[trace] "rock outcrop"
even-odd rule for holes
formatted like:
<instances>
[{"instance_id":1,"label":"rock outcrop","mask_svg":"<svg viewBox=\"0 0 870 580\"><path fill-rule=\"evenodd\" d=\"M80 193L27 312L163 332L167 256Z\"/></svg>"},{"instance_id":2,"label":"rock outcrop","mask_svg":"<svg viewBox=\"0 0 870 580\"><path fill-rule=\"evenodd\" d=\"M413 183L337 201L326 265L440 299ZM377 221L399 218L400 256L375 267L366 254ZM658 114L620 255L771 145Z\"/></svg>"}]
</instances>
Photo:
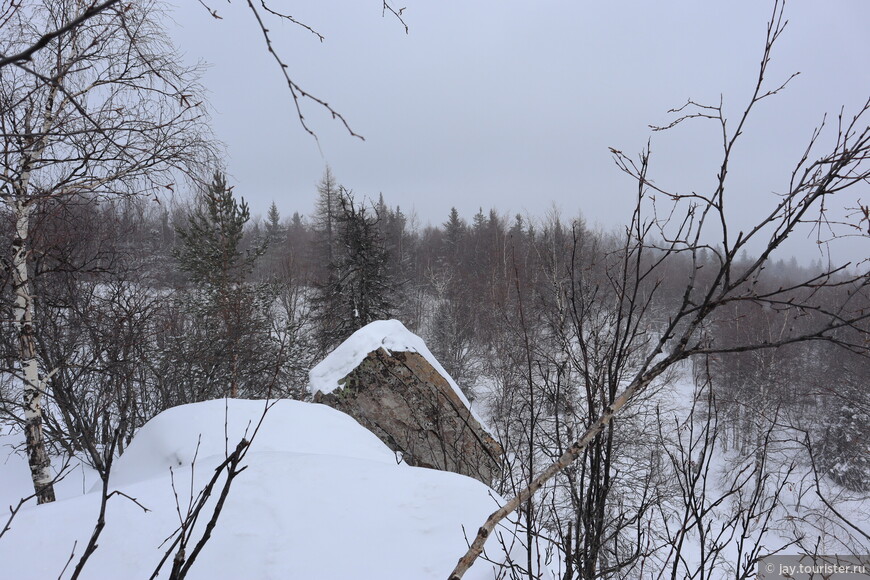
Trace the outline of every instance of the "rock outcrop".
<instances>
[{"instance_id":1,"label":"rock outcrop","mask_svg":"<svg viewBox=\"0 0 870 580\"><path fill-rule=\"evenodd\" d=\"M411 465L450 471L471 476L489 485L501 471L502 448L480 423L451 379L442 375L429 361L436 363L420 340L396 321L382 321L373 329L367 327L361 330L363 338L354 335L348 341L356 340L357 344L339 347L332 356L342 357L341 351L358 353L371 343L372 335L385 332L405 333L420 343L410 347L404 344L411 341L393 335L380 341L390 347L380 346L368 352L356 366L334 384L320 390L312 379L315 403L322 403L348 414L376 435ZM330 366L329 357L320 365ZM312 378L317 374L316 367L312 372Z\"/></svg>"}]
</instances>

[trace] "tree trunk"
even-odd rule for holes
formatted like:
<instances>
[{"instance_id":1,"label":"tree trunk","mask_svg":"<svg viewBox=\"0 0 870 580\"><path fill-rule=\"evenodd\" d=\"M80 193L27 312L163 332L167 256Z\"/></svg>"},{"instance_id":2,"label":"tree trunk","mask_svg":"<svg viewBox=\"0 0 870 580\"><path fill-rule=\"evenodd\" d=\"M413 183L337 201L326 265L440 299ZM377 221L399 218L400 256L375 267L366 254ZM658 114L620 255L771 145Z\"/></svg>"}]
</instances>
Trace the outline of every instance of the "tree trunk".
<instances>
[{"instance_id":1,"label":"tree trunk","mask_svg":"<svg viewBox=\"0 0 870 580\"><path fill-rule=\"evenodd\" d=\"M43 428L43 401L45 390L45 377L41 371L37 354L33 323L34 302L28 268L28 235L33 206L19 200L15 202L16 230L13 242L13 264L12 273L15 298L14 307L14 322L18 335L18 356L22 370L24 384L23 393L26 444L31 474L38 503L47 503L55 500L50 460L46 450Z\"/></svg>"}]
</instances>

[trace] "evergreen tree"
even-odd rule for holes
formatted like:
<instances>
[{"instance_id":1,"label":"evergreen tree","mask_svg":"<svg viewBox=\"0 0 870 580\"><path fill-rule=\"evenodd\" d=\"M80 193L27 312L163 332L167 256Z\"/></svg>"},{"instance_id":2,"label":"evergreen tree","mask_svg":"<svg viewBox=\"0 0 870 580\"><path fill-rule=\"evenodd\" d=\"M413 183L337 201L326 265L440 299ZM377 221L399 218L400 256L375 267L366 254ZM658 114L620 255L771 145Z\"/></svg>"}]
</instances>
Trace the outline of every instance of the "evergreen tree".
<instances>
[{"instance_id":1,"label":"evergreen tree","mask_svg":"<svg viewBox=\"0 0 870 580\"><path fill-rule=\"evenodd\" d=\"M338 195L339 213L335 216L336 248L329 266L327 277L316 285L315 311L321 347L327 349L334 347L358 329L375 320L389 318L393 311L398 283L391 272L389 265L392 258L380 229L377 217L363 205L357 205L350 193L343 190Z\"/></svg>"},{"instance_id":2,"label":"evergreen tree","mask_svg":"<svg viewBox=\"0 0 870 580\"><path fill-rule=\"evenodd\" d=\"M867 410L850 403L841 405L826 427L820 446L818 462L823 472L837 483L848 489L859 492L867 492L870 488L870 437L870 414Z\"/></svg>"},{"instance_id":3,"label":"evergreen tree","mask_svg":"<svg viewBox=\"0 0 870 580\"><path fill-rule=\"evenodd\" d=\"M444 251L441 257L441 262L448 267L453 268L458 268L460 264L460 255L463 239L467 230L465 222L461 219L456 208L452 207L449 214L448 219L443 225L444 233Z\"/></svg>"},{"instance_id":4,"label":"evergreen tree","mask_svg":"<svg viewBox=\"0 0 870 580\"><path fill-rule=\"evenodd\" d=\"M258 243L253 250L242 252L241 247L245 224L251 219L246 201L237 202L222 173L216 172L211 183L201 197L200 201L189 217L186 227L177 229L178 244L174 252L181 270L186 271L194 282L204 284L220 295L224 295L233 285L241 282L251 270L256 260L265 250L265 243Z\"/></svg>"},{"instance_id":5,"label":"evergreen tree","mask_svg":"<svg viewBox=\"0 0 870 580\"><path fill-rule=\"evenodd\" d=\"M256 270L256 276L258 280L273 281L287 276L292 257L287 250L288 238L288 230L281 222L280 212L273 200L269 208L264 226L265 234L265 241L268 246L265 255Z\"/></svg>"},{"instance_id":6,"label":"evergreen tree","mask_svg":"<svg viewBox=\"0 0 870 580\"><path fill-rule=\"evenodd\" d=\"M483 212L482 207L480 207L478 212L474 215L473 220L472 228L475 232L480 231L486 226L487 220L485 215Z\"/></svg>"},{"instance_id":7,"label":"evergreen tree","mask_svg":"<svg viewBox=\"0 0 870 580\"><path fill-rule=\"evenodd\" d=\"M244 200L237 202L222 173L216 172L212 182L200 197L198 205L188 217L186 226L177 230L179 243L174 252L181 270L188 274L193 285L181 298L191 317L188 334L184 338L185 344L175 345L180 351L185 352L192 370L189 378L193 401L219 396L253 395L262 381L262 373L279 365L275 358L278 354L271 340L268 312L272 299L268 286L247 283L247 279L266 247L264 242L255 241L251 250L243 251L241 245L250 213Z\"/></svg>"},{"instance_id":8,"label":"evergreen tree","mask_svg":"<svg viewBox=\"0 0 870 580\"><path fill-rule=\"evenodd\" d=\"M306 230L305 221L303 216L298 212L294 212L291 218L290 223L290 231L302 231Z\"/></svg>"},{"instance_id":9,"label":"evergreen tree","mask_svg":"<svg viewBox=\"0 0 870 580\"><path fill-rule=\"evenodd\" d=\"M453 206L443 227L444 234L443 246L438 259L438 269L433 274L432 284L434 293L428 339L430 348L437 359L471 399L474 395L470 386L477 379L476 357L480 354L476 345L474 328L476 319L475 310L480 308L480 298L468 290L473 284L471 278L480 273L466 271L467 256L468 227ZM479 217L481 222L483 215L481 210Z\"/></svg>"},{"instance_id":10,"label":"evergreen tree","mask_svg":"<svg viewBox=\"0 0 870 580\"><path fill-rule=\"evenodd\" d=\"M270 244L273 244L282 238L285 232L285 228L281 224L279 211L274 201L271 204L267 214L267 219L265 227L267 239Z\"/></svg>"}]
</instances>

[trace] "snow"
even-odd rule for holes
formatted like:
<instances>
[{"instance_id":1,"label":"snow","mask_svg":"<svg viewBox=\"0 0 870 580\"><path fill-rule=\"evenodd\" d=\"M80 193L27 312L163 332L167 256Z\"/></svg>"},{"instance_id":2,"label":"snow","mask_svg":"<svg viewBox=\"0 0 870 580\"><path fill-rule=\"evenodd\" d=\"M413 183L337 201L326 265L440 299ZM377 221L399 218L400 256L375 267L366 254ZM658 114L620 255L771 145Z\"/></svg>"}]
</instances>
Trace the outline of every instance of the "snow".
<instances>
[{"instance_id":1,"label":"snow","mask_svg":"<svg viewBox=\"0 0 870 580\"><path fill-rule=\"evenodd\" d=\"M215 532L189 573L191 579L272 578L332 580L361 579L445 579L467 547L464 529L472 534L501 500L482 483L461 475L398 464L392 451L351 418L326 406L281 400L269 409L246 457L247 469L235 480ZM187 405L163 412L140 430L124 455L117 460L110 484L149 509L146 513L131 500L118 495L109 500L106 527L82 577L95 579L148 578L167 549L160 544L176 530L182 512L241 436L250 435L267 407L264 401L225 400ZM59 502L23 508L0 543L3 577L22 579L57 578L74 550L76 554L66 573L68 577L89 538L100 505L100 491L71 493L71 485ZM9 504L30 493L25 460L3 446L0 450L0 498ZM480 560L465 577L471 580L493 580L493 565ZM193 537L200 537L206 518L202 516ZM501 552L497 547L489 546L490 557Z\"/></svg>"},{"instance_id":2,"label":"snow","mask_svg":"<svg viewBox=\"0 0 870 580\"><path fill-rule=\"evenodd\" d=\"M256 437L256 451L261 452L325 455L352 458L391 464L397 464L396 456L374 434L360 427L353 418L322 405L300 405L290 401L215 400L176 407L163 412L142 427L124 454L114 465L111 480L113 485L124 485L166 475L170 467L176 470L190 467L194 461L220 463L242 437L250 438L260 417L269 405L267 417ZM362 430L346 440L334 436L350 430Z\"/></svg>"},{"instance_id":3,"label":"snow","mask_svg":"<svg viewBox=\"0 0 870 580\"><path fill-rule=\"evenodd\" d=\"M11 431L0 425L0 512L7 512L7 507L17 505L20 499L33 493L32 482L25 452L25 436L20 430ZM80 495L91 489L94 484L99 481L98 474L86 464L75 458L65 461L55 458L52 465L53 474L64 473L63 477L54 484L57 499L63 499ZM0 515L0 530L5 523L4 517ZM0 539L0 545L6 539Z\"/></svg>"},{"instance_id":4,"label":"snow","mask_svg":"<svg viewBox=\"0 0 870 580\"><path fill-rule=\"evenodd\" d=\"M341 381L363 361L368 354L381 348L390 352L414 352L424 357L441 376L445 378L456 394L471 412L476 421L490 432L485 423L477 414L457 384L429 350L422 339L411 332L398 320L383 320L373 322L356 331L323 360L309 371L309 390L312 394L319 392L327 394L343 387Z\"/></svg>"}]
</instances>

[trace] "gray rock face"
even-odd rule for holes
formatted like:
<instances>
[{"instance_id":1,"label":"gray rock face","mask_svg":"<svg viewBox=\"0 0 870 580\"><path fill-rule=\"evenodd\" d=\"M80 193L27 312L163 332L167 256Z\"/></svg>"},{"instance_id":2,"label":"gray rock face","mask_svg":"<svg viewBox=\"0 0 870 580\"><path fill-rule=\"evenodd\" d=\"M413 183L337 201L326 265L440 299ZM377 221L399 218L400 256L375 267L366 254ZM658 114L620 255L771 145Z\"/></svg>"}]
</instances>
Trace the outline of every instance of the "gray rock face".
<instances>
[{"instance_id":1,"label":"gray rock face","mask_svg":"<svg viewBox=\"0 0 870 580\"><path fill-rule=\"evenodd\" d=\"M414 352L388 352L380 347L366 356L362 362L339 383L342 387L328 394L316 393L313 399L348 414L374 433L392 449L401 453L405 461L411 465L450 471L473 477L489 485L501 469L502 449L492 436L481 426L444 377L439 374L422 355Z\"/></svg>"}]
</instances>

